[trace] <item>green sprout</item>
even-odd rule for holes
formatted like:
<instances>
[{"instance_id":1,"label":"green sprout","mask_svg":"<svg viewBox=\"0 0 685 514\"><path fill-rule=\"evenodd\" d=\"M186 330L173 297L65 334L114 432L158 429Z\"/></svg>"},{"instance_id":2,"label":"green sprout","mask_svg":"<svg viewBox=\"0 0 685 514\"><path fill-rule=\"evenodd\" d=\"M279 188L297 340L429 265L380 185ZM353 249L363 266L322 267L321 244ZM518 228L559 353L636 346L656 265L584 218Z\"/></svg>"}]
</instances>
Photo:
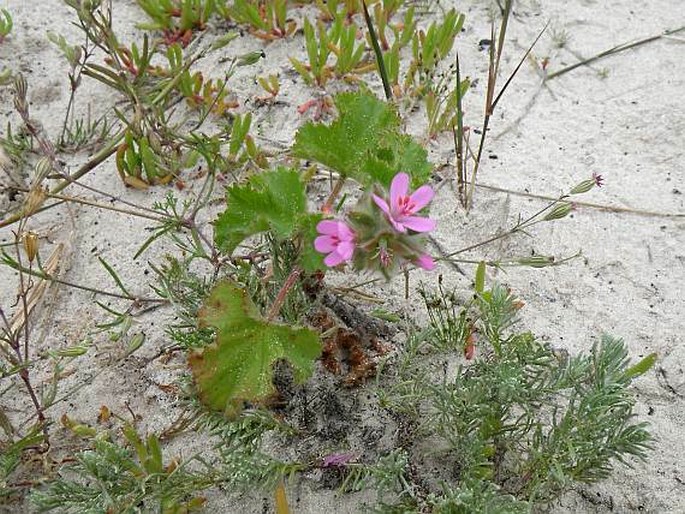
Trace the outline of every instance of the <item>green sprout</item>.
<instances>
[{"instance_id":1,"label":"green sprout","mask_svg":"<svg viewBox=\"0 0 685 514\"><path fill-rule=\"evenodd\" d=\"M203 30L210 16L216 12L216 0L137 0L138 4L153 21L149 23L142 23L138 26L145 30L158 30L164 32L164 42L169 45L179 41L185 48L190 41L194 30Z\"/></svg>"},{"instance_id":2,"label":"green sprout","mask_svg":"<svg viewBox=\"0 0 685 514\"><path fill-rule=\"evenodd\" d=\"M296 23L287 17L287 8L288 0L234 0L232 7L220 6L218 10L225 18L229 18L238 23L249 25L251 33L256 37L268 41L286 37L292 35L297 27Z\"/></svg>"},{"instance_id":3,"label":"green sprout","mask_svg":"<svg viewBox=\"0 0 685 514\"><path fill-rule=\"evenodd\" d=\"M12 30L13 26L13 21L9 11L5 9L0 9L0 43L2 43Z\"/></svg>"}]
</instances>

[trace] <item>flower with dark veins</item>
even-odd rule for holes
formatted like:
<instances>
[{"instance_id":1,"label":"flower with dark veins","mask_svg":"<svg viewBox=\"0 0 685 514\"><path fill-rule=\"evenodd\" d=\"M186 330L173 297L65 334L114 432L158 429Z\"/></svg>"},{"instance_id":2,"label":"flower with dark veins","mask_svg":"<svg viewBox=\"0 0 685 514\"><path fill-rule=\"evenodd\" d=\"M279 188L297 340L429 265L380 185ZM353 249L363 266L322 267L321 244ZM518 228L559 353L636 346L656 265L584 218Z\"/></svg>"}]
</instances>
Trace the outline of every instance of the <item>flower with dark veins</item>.
<instances>
[{"instance_id":1,"label":"flower with dark veins","mask_svg":"<svg viewBox=\"0 0 685 514\"><path fill-rule=\"evenodd\" d=\"M434 195L433 189L426 185L419 187L413 194L409 195L409 175L405 173L398 173L391 182L389 202L375 194L372 195L374 203L383 211L391 224L399 233L406 233L408 229L417 232L428 232L435 229L436 221L432 219L414 215L431 201Z\"/></svg>"},{"instance_id":2,"label":"flower with dark veins","mask_svg":"<svg viewBox=\"0 0 685 514\"><path fill-rule=\"evenodd\" d=\"M355 241L356 235L354 231L344 222L332 220L325 220L318 223L316 228L320 235L315 239L314 244L316 250L321 253L328 254L324 260L324 264L330 267L334 267L342 263L350 260L353 256L356 245Z\"/></svg>"}]
</instances>

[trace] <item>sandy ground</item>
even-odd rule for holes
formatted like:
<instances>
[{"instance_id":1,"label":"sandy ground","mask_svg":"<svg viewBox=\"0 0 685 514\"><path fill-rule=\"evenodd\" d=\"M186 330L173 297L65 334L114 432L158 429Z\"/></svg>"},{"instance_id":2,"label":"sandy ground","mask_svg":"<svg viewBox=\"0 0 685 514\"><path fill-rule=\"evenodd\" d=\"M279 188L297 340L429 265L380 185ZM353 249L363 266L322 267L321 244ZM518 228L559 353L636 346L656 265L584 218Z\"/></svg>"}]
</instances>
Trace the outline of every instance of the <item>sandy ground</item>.
<instances>
[{"instance_id":1,"label":"sandy ground","mask_svg":"<svg viewBox=\"0 0 685 514\"><path fill-rule=\"evenodd\" d=\"M681 336L685 331L685 217L685 108L681 99L685 86L685 47L682 37L665 38L580 68L542 85L538 71L528 60L501 103L493 121L480 183L517 192L555 196L595 172L604 176L605 186L582 199L636 211L610 212L579 206L569 219L536 227L530 235L507 239L464 257L501 259L537 253L563 258L582 250L582 257L562 266L541 270L515 267L497 275L525 299L522 324L555 346L574 352L588 350L603 331L625 338L633 358L658 352L658 366L636 383L639 419L649 421L657 443L648 463L618 468L611 480L567 494L553 512L685 512L685 444L681 435L685 417L685 382ZM159 387L172 382L184 369L183 360L147 362L168 340L163 328L174 316L169 308L138 318L130 334L145 332L146 344L130 358L119 360L127 342L112 343L105 334L93 334L93 326L104 317L89 293L54 287L43 310L45 339L34 350L66 346L92 337L93 347L62 387L88 383L48 411L53 420L65 412L75 419L94 421L101 404L123 413L127 402L148 430L163 430L177 417L176 397ZM626 41L654 35L680 26L685 18L685 3L675 0L654 0L637 4L627 0L516 1L503 66L507 74L524 50L548 21L551 26L532 53L538 63L546 56L553 71ZM31 220L30 227L44 236L42 251L64 244L63 278L77 283L114 286L95 257L104 256L137 294L151 295L149 261L156 262L172 248L159 244L136 262L131 257L149 234L150 223L129 216L74 206L52 210ZM68 97L67 64L46 38L46 30L61 33L73 44L81 40L69 9L57 0L39 2L16 0L2 2L15 17L14 33L0 46L1 65L26 74L32 113L52 138L58 136ZM446 250L455 250L484 239L544 205L539 199L478 188L473 209L467 216L456 201L450 168L439 166L453 162L452 137L444 135L428 145L443 185L431 211L439 221L435 237ZM266 58L258 66L241 71L231 82L242 103L256 93L253 76L280 71L283 85L282 106L256 110L256 132L265 147L290 143L301 120L295 108L313 95L290 71L286 56L305 53L300 37L266 46ZM479 124L485 82L486 54L478 50L478 42L489 35L486 2L468 1L457 5L467 15L464 33L457 41L464 74L480 80L467 97L467 123ZM313 490L306 483L297 487L294 513L364 512L364 495L338 496L329 491ZM110 160L86 177L85 182L146 206L164 197L164 189L140 192L125 189ZM141 37L134 24L143 17L133 1L115 0L115 29L124 42ZM386 298L388 310L407 310L421 320L415 291L405 303L402 280L369 291ZM267 512L270 500L256 498L238 506L218 493L210 495L209 512ZM112 102L109 93L87 79L77 107L82 115L90 101L95 111ZM16 289L15 274L0 266L0 296L4 306L12 302ZM0 89L0 107L5 121L18 125L9 89ZM223 52L238 54L264 46L253 38L242 37ZM469 280L443 264L439 271L459 290L467 291ZM201 448L207 441L185 437L170 450ZM206 59L199 66L212 76L222 76L218 59ZM408 131L420 136L424 122L420 113L408 121ZM75 169L87 156L64 156L68 166ZM0 230L0 244L11 239L10 230ZM424 274L411 280L431 283L433 277Z\"/></svg>"}]
</instances>

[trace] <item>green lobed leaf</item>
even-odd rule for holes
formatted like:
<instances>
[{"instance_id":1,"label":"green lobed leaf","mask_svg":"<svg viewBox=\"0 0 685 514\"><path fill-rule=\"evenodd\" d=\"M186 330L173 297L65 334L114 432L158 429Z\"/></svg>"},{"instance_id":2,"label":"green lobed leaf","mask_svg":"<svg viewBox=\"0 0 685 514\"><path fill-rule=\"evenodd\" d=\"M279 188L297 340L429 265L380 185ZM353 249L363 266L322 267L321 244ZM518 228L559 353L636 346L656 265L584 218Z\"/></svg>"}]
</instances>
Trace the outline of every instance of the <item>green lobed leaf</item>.
<instances>
[{"instance_id":1,"label":"green lobed leaf","mask_svg":"<svg viewBox=\"0 0 685 514\"><path fill-rule=\"evenodd\" d=\"M277 237L285 238L292 236L300 221L300 216L306 212L306 201L305 188L297 171L285 168L279 168L275 170L254 175L244 184L236 184L227 189L227 208L215 222L215 242L220 249L230 254L245 238L271 229Z\"/></svg>"},{"instance_id":2,"label":"green lobed leaf","mask_svg":"<svg viewBox=\"0 0 685 514\"><path fill-rule=\"evenodd\" d=\"M246 291L231 281L225 281L216 286L199 313L201 326L213 326L216 330L216 341L209 346L190 355L189 362L201 400L208 406L229 416L238 415L244 401L261 402L275 392L272 382L272 366L277 360L286 359L292 366L295 380L300 384L312 374L314 360L321 354L321 345L317 333L305 328L296 328L266 321L260 315L257 308L248 296Z\"/></svg>"},{"instance_id":3,"label":"green lobed leaf","mask_svg":"<svg viewBox=\"0 0 685 514\"><path fill-rule=\"evenodd\" d=\"M309 122L298 130L292 152L298 157L316 161L366 186L376 183L388 187L394 175L402 170L412 176L412 186L417 187L427 181L431 168L425 150L409 136L401 133L400 126L400 119L394 107L367 92L341 93L334 100L339 114L337 119L329 125Z\"/></svg>"},{"instance_id":4,"label":"green lobed leaf","mask_svg":"<svg viewBox=\"0 0 685 514\"><path fill-rule=\"evenodd\" d=\"M382 146L374 153L370 152L366 161L362 168L363 172L371 183L379 183L387 188L396 174L401 171L408 173L411 178L412 187L417 188L428 181L432 167L427 160L427 152L408 135L392 134L387 139L392 143L388 146Z\"/></svg>"}]
</instances>

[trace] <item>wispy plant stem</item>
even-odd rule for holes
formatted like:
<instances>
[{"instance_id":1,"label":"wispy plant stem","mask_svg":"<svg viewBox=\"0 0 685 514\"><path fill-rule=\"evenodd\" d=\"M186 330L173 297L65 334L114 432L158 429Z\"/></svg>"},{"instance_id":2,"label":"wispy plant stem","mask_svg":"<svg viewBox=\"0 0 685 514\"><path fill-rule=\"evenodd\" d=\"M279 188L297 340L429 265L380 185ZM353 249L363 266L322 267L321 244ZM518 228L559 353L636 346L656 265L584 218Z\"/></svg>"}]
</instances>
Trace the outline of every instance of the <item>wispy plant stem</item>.
<instances>
[{"instance_id":1,"label":"wispy plant stem","mask_svg":"<svg viewBox=\"0 0 685 514\"><path fill-rule=\"evenodd\" d=\"M624 43L615 46L588 58L549 74L546 76L546 80L550 80L569 72L577 68L591 63L603 58L643 45L674 34L681 32L685 30L685 25L676 29L667 30L662 33L632 42Z\"/></svg>"},{"instance_id":2,"label":"wispy plant stem","mask_svg":"<svg viewBox=\"0 0 685 514\"><path fill-rule=\"evenodd\" d=\"M330 212L336 199L339 195L345 182L345 177L341 175L337 179L330 193L322 207L322 212L326 213Z\"/></svg>"},{"instance_id":3,"label":"wispy plant stem","mask_svg":"<svg viewBox=\"0 0 685 514\"><path fill-rule=\"evenodd\" d=\"M391 101L393 97L392 90L385 65L382 50L367 7L366 0L362 0L362 4L364 13L364 17L368 28L371 41L377 63L380 76L383 84L385 96L387 101Z\"/></svg>"}]
</instances>

